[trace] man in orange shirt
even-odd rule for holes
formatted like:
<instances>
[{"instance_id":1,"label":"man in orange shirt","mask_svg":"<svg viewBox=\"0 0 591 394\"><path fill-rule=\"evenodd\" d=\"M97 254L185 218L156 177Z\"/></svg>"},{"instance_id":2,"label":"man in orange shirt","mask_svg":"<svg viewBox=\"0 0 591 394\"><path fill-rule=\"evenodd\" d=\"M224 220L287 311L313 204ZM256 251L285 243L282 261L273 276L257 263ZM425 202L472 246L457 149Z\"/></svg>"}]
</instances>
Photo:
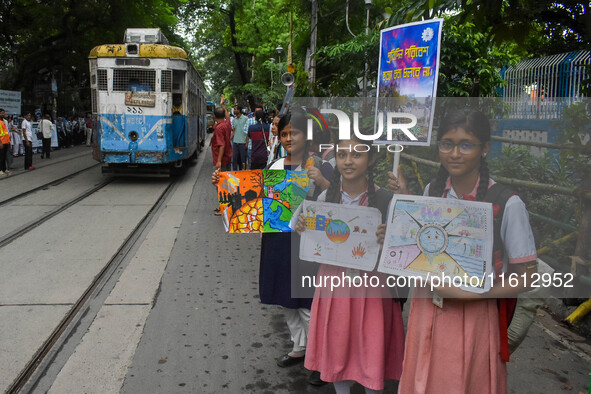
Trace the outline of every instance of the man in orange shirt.
<instances>
[{"instance_id":1,"label":"man in orange shirt","mask_svg":"<svg viewBox=\"0 0 591 394\"><path fill-rule=\"evenodd\" d=\"M10 135L8 125L6 121L6 113L4 109L0 108L0 171L0 177L4 177L10 173L10 170L7 169L6 162L8 151L10 148Z\"/></svg>"}]
</instances>

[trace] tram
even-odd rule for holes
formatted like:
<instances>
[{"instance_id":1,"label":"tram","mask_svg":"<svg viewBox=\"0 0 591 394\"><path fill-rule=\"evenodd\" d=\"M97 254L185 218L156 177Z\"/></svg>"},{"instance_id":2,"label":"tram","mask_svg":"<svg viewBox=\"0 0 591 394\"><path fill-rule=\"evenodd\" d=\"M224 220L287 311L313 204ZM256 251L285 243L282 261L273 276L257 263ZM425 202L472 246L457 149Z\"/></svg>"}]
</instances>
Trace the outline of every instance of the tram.
<instances>
[{"instance_id":1,"label":"tram","mask_svg":"<svg viewBox=\"0 0 591 394\"><path fill-rule=\"evenodd\" d=\"M93 48L89 56L93 124L93 158L103 164L102 173L123 174L152 173L168 173L196 158L206 136L206 112L205 89L202 78L189 60L186 52L178 47L170 46L166 38L159 29L129 29L124 32L124 44L99 45Z\"/></svg>"}]
</instances>

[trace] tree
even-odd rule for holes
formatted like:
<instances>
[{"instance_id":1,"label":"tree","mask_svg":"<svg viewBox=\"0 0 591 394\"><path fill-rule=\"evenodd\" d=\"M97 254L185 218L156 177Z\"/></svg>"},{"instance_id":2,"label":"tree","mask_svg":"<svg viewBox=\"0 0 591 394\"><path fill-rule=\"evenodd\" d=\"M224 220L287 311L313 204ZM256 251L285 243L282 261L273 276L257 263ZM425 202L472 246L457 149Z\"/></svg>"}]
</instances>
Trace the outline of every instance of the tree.
<instances>
[{"instance_id":1,"label":"tree","mask_svg":"<svg viewBox=\"0 0 591 394\"><path fill-rule=\"evenodd\" d=\"M74 104L89 109L88 96L89 96L88 55L93 46L108 43L120 43L125 29L129 27L159 27L173 44L184 46L183 39L173 33L177 21L175 14L181 0L148 0L140 3L130 0L97 0L92 2L79 0L36 1L24 0L6 0L0 4L1 39L7 44L0 56L1 85L6 89L23 90L24 100L30 100L31 104L37 107L39 98L34 98L32 94L34 87L50 83L52 78L56 79L60 95L58 102L60 113L68 113Z\"/></svg>"}]
</instances>

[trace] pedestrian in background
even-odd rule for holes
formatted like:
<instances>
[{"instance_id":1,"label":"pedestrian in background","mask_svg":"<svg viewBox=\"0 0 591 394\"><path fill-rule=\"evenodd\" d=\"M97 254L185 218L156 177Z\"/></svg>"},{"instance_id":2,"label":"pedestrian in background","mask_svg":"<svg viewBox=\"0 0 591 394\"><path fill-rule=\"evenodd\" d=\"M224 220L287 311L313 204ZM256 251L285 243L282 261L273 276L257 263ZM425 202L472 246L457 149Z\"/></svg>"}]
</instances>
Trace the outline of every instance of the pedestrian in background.
<instances>
[{"instance_id":1,"label":"pedestrian in background","mask_svg":"<svg viewBox=\"0 0 591 394\"><path fill-rule=\"evenodd\" d=\"M10 134L8 124L6 121L6 113L4 109L0 108L0 177L4 177L10 173L9 167L7 165L7 157L9 153L10 145Z\"/></svg>"},{"instance_id":2,"label":"pedestrian in background","mask_svg":"<svg viewBox=\"0 0 591 394\"><path fill-rule=\"evenodd\" d=\"M41 159L45 158L49 159L51 151L51 142L52 134L55 129L54 125L51 121L51 116L46 113L44 117L39 124L39 130L42 134L42 150Z\"/></svg>"},{"instance_id":3,"label":"pedestrian in background","mask_svg":"<svg viewBox=\"0 0 591 394\"><path fill-rule=\"evenodd\" d=\"M32 164L33 151L32 142L33 135L31 122L32 116L30 112L26 113L21 126L24 142L23 141L25 154L24 165L24 170L34 170L35 168Z\"/></svg>"},{"instance_id":4,"label":"pedestrian in background","mask_svg":"<svg viewBox=\"0 0 591 394\"><path fill-rule=\"evenodd\" d=\"M17 117L13 115L11 123L9 122L11 133L12 153L13 157L17 157L24 154L24 147L22 141L22 132L19 126L19 121Z\"/></svg>"},{"instance_id":5,"label":"pedestrian in background","mask_svg":"<svg viewBox=\"0 0 591 394\"><path fill-rule=\"evenodd\" d=\"M87 115L85 122L86 144L87 147L91 146L91 142L92 134L93 124L91 116Z\"/></svg>"},{"instance_id":6,"label":"pedestrian in background","mask_svg":"<svg viewBox=\"0 0 591 394\"><path fill-rule=\"evenodd\" d=\"M242 109L238 104L234 108L234 113L235 117L233 120L232 132L233 154L232 163L234 171L245 170L247 163L247 144L246 146L247 136L245 130L245 126L248 118L242 114Z\"/></svg>"},{"instance_id":7,"label":"pedestrian in background","mask_svg":"<svg viewBox=\"0 0 591 394\"><path fill-rule=\"evenodd\" d=\"M268 124L264 124L263 121L264 113L262 109L258 109L255 113L255 123L250 125L248 128L247 137L247 141L252 140L251 169L262 169L266 167L269 153L267 148L269 139L269 133L270 129Z\"/></svg>"},{"instance_id":8,"label":"pedestrian in background","mask_svg":"<svg viewBox=\"0 0 591 394\"><path fill-rule=\"evenodd\" d=\"M232 147L230 139L231 131L231 127L230 118L224 102L224 95L222 95L221 103L221 107L216 108L214 111L215 122L213 135L211 143L213 162L216 169L222 171L230 171L232 156Z\"/></svg>"}]
</instances>

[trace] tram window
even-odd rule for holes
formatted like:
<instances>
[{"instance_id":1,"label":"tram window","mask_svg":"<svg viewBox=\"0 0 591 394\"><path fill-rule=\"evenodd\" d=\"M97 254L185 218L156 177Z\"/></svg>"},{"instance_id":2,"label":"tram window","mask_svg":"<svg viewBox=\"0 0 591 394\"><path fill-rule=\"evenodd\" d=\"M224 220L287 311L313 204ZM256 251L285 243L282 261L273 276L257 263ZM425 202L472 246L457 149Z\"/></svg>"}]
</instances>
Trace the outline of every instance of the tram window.
<instances>
[{"instance_id":1,"label":"tram window","mask_svg":"<svg viewBox=\"0 0 591 394\"><path fill-rule=\"evenodd\" d=\"M108 89L107 82L107 70L105 69L99 69L97 70L98 82L98 89L106 91Z\"/></svg>"},{"instance_id":2,"label":"tram window","mask_svg":"<svg viewBox=\"0 0 591 394\"><path fill-rule=\"evenodd\" d=\"M174 70L173 73L173 82L172 86L173 88L173 92L184 92L184 87L185 73L184 71Z\"/></svg>"},{"instance_id":3,"label":"tram window","mask_svg":"<svg viewBox=\"0 0 591 394\"><path fill-rule=\"evenodd\" d=\"M169 70L162 70L161 73L161 91L164 92L171 92L172 90L172 72Z\"/></svg>"},{"instance_id":4,"label":"tram window","mask_svg":"<svg viewBox=\"0 0 591 394\"><path fill-rule=\"evenodd\" d=\"M127 58L123 59L116 59L116 65L119 66L125 66L127 65L132 66L140 66L149 67L150 65L150 59L140 58Z\"/></svg>"},{"instance_id":5,"label":"tram window","mask_svg":"<svg viewBox=\"0 0 591 394\"><path fill-rule=\"evenodd\" d=\"M135 85L136 91L155 91L155 70L127 70L115 69L113 76L113 91L130 91Z\"/></svg>"}]
</instances>

